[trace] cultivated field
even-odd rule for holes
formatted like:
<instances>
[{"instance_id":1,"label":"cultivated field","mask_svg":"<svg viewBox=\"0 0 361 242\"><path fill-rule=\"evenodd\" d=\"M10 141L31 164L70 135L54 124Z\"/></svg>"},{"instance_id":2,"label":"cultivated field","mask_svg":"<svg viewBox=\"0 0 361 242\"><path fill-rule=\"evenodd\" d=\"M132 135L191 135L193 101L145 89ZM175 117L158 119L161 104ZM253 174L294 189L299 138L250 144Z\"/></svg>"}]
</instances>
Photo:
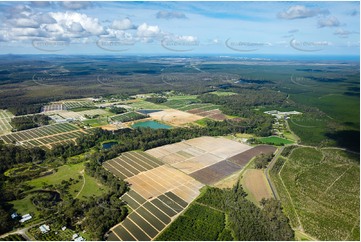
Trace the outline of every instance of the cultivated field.
<instances>
[{"instance_id":1,"label":"cultivated field","mask_svg":"<svg viewBox=\"0 0 361 242\"><path fill-rule=\"evenodd\" d=\"M52 104L51 104L43 106L41 112L51 112L56 111L65 110L65 106L61 103L54 103Z\"/></svg>"},{"instance_id":2,"label":"cultivated field","mask_svg":"<svg viewBox=\"0 0 361 242\"><path fill-rule=\"evenodd\" d=\"M111 120L115 122L127 122L142 119L147 117L147 116L137 112L128 112L126 113L125 113L117 115L110 117Z\"/></svg>"},{"instance_id":3,"label":"cultivated field","mask_svg":"<svg viewBox=\"0 0 361 242\"><path fill-rule=\"evenodd\" d=\"M359 156L336 149L321 149L300 147L293 150L287 158L280 157L275 164L270 172L275 184L286 213L290 219L292 227L306 233L319 240L360 240L360 219L360 177Z\"/></svg>"},{"instance_id":4,"label":"cultivated field","mask_svg":"<svg viewBox=\"0 0 361 242\"><path fill-rule=\"evenodd\" d=\"M35 147L37 146L45 148L52 148L52 146L66 143L70 141L74 141L78 137L87 132L82 130L75 126L67 123L63 124L57 124L44 126L23 131L21 131L1 136L0 137L1 140L8 144L11 143L16 143L21 144L27 147Z\"/></svg>"},{"instance_id":5,"label":"cultivated field","mask_svg":"<svg viewBox=\"0 0 361 242\"><path fill-rule=\"evenodd\" d=\"M222 113L223 112L218 109L208 110L206 110L202 108L197 108L186 111L189 113L198 115L204 117L210 118L215 120L222 121L228 118L227 117L227 116Z\"/></svg>"},{"instance_id":6,"label":"cultivated field","mask_svg":"<svg viewBox=\"0 0 361 242\"><path fill-rule=\"evenodd\" d=\"M1 134L9 133L11 131L12 127L10 124L11 119L14 115L9 112L10 111L4 110L0 110L0 134Z\"/></svg>"},{"instance_id":7,"label":"cultivated field","mask_svg":"<svg viewBox=\"0 0 361 242\"><path fill-rule=\"evenodd\" d=\"M112 228L109 234L108 240L149 240L157 236L162 229L171 222L175 216L185 209L185 207L199 195L199 189L204 185L178 170L164 164L157 159L144 152L125 152L120 156L104 163L104 167L118 177L130 183L131 191L121 197L130 207L132 211L126 219L121 223Z\"/></svg>"},{"instance_id":8,"label":"cultivated field","mask_svg":"<svg viewBox=\"0 0 361 242\"><path fill-rule=\"evenodd\" d=\"M89 101L64 101L63 103L65 108L69 110L70 109L85 107L90 107L94 106L94 103Z\"/></svg>"},{"instance_id":9,"label":"cultivated field","mask_svg":"<svg viewBox=\"0 0 361 242\"><path fill-rule=\"evenodd\" d=\"M248 169L243 175L241 182L251 201L256 202L254 203L259 203L263 198L268 199L273 197L271 189L267 181L264 173L263 170L255 169Z\"/></svg>"},{"instance_id":10,"label":"cultivated field","mask_svg":"<svg viewBox=\"0 0 361 242\"><path fill-rule=\"evenodd\" d=\"M202 116L196 115L181 111L173 109L167 109L162 111L151 113L150 112L149 116L156 120L169 123L176 126L183 125L199 120L203 118Z\"/></svg>"},{"instance_id":11,"label":"cultivated field","mask_svg":"<svg viewBox=\"0 0 361 242\"><path fill-rule=\"evenodd\" d=\"M254 157L263 153L266 154L274 153L277 149L276 147L268 145L259 145L242 153L238 155L232 156L234 157L229 158L229 160L236 164L243 166L244 166Z\"/></svg>"},{"instance_id":12,"label":"cultivated field","mask_svg":"<svg viewBox=\"0 0 361 242\"><path fill-rule=\"evenodd\" d=\"M238 165L227 160L227 158L237 156L241 153L250 150L257 149L237 142L222 138L206 137L201 137L152 149L145 152L133 151L124 153L120 156L104 163L103 166L116 176L127 181L130 185L130 191L121 198L127 202L132 211L124 221L110 230L108 240L149 240L153 239L180 213L200 194L199 189L206 184L212 184L242 169L242 166ZM252 152L255 154L260 152Z\"/></svg>"},{"instance_id":13,"label":"cultivated field","mask_svg":"<svg viewBox=\"0 0 361 242\"><path fill-rule=\"evenodd\" d=\"M223 138L205 137L201 137L152 149L145 151L149 154L178 169L194 178L204 184L213 184L242 169L245 164L253 157L261 153L273 153L276 149L275 147L263 145L253 148L244 144Z\"/></svg>"},{"instance_id":14,"label":"cultivated field","mask_svg":"<svg viewBox=\"0 0 361 242\"><path fill-rule=\"evenodd\" d=\"M129 178L138 174L145 171L150 170L163 165L163 163L151 156L144 152L125 152L120 156L108 161L103 164L104 167L112 173L121 179Z\"/></svg>"}]
</instances>

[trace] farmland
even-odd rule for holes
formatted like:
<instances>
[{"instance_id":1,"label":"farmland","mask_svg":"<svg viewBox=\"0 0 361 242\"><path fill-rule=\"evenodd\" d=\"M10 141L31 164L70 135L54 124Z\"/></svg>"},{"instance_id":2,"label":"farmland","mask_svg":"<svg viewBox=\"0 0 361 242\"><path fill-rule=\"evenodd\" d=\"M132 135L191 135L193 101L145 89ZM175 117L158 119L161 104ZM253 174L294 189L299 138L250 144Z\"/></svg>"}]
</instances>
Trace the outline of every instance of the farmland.
<instances>
[{"instance_id":1,"label":"farmland","mask_svg":"<svg viewBox=\"0 0 361 242\"><path fill-rule=\"evenodd\" d=\"M201 119L204 117L200 116L181 111L174 109L165 109L165 110L157 112L151 113L148 115L152 118L156 120L164 122L169 123L176 126L185 125Z\"/></svg>"},{"instance_id":2,"label":"farmland","mask_svg":"<svg viewBox=\"0 0 361 242\"><path fill-rule=\"evenodd\" d=\"M295 148L287 158L279 158L272 170L271 173L286 212L291 221L292 226L296 229L303 231L315 238L322 240L359 240L359 200L360 196L359 189L359 184L360 170L358 162L358 157L354 155L341 150L333 149L299 148Z\"/></svg>"},{"instance_id":3,"label":"farmland","mask_svg":"<svg viewBox=\"0 0 361 242\"><path fill-rule=\"evenodd\" d=\"M215 209L208 207L204 205L194 204L183 214L173 223L166 229L164 233L157 237L157 240L166 241L200 241L207 240L205 241L228 240L233 240L230 231L225 230L225 214Z\"/></svg>"},{"instance_id":4,"label":"farmland","mask_svg":"<svg viewBox=\"0 0 361 242\"><path fill-rule=\"evenodd\" d=\"M114 122L127 122L142 119L147 117L147 116L137 112L127 112L129 113L125 113L117 115L110 117L110 121L111 120Z\"/></svg>"},{"instance_id":5,"label":"farmland","mask_svg":"<svg viewBox=\"0 0 361 242\"><path fill-rule=\"evenodd\" d=\"M13 144L18 143L22 144L27 147L34 147L38 146L46 148L52 147L53 145L62 144L66 143L70 141L74 141L78 137L86 133L86 132L82 130L71 124L66 123L64 124L57 124L44 126L37 128L17 132L1 136L0 137L1 140L8 144Z\"/></svg>"},{"instance_id":6,"label":"farmland","mask_svg":"<svg viewBox=\"0 0 361 242\"><path fill-rule=\"evenodd\" d=\"M243 167L224 159L235 156L240 157L241 153L253 149L249 146L222 138L206 137L201 137L163 146L143 152L126 152L115 158L104 163L104 167L116 176L127 181L130 185L131 191L125 194L122 198L132 210L128 217L120 224L111 229L108 236L108 240L147 240L155 238L170 221L187 207L199 194L199 189L206 184L212 184L242 169ZM194 208L196 213L210 213L210 218L216 213L215 220L224 219L224 214L209 208ZM258 149L253 155L262 150L273 153L274 149ZM215 234L223 232L224 221L221 225ZM214 149L215 144L219 149ZM245 155L247 159L251 155Z\"/></svg>"},{"instance_id":7,"label":"farmland","mask_svg":"<svg viewBox=\"0 0 361 242\"><path fill-rule=\"evenodd\" d=\"M0 138L5 144L0 155L4 172L4 200L22 214L31 213L40 219L42 212L35 205L29 192L44 189L62 190L65 184L70 183L62 198L73 199L80 212L70 219L72 224L98 233L98 239L110 229L103 239L120 240L178 239L191 240L292 240L292 232L283 237L271 237L279 231L279 223L271 224L261 219L268 215L261 211L269 209L260 199L272 197L262 170L251 169L250 160L261 153L272 154L281 145L285 148L270 172L282 204L271 199L272 208L283 207L298 238L328 240L359 240L359 158L348 152L330 148L341 147L358 152L359 145L359 63L351 61L313 61L279 60L262 60L210 57L173 58L113 57L83 57L44 57L40 62L37 57L5 56L0 62L1 71ZM29 116L39 112L49 116L59 123L12 133L9 121L12 114ZM64 70L64 79L42 85L29 81L34 68L39 71ZM133 129L134 120L144 119L173 126L169 130ZM262 112L273 109L285 111L299 110L303 115L292 115L276 121ZM130 185L116 196L103 197L116 182L122 183L124 179ZM233 189L215 190L210 186L229 187L242 184L236 206L229 193ZM102 84L93 78L104 70L112 78ZM113 106L123 106L128 112L116 115L108 110ZM117 144L108 149L101 149L101 143L113 139ZM68 239L68 236L50 234L42 239ZM276 129L282 126L286 139L269 135L279 135ZM92 176L84 172L87 164L93 169ZM281 210L268 210L278 215L282 216ZM289 147L292 140L297 140L293 150ZM116 204L110 213L107 207L111 203ZM62 215L75 211L71 206ZM158 98L163 99L163 103L151 103ZM77 141L77 137L97 133ZM103 181L111 181L110 187L103 185ZM75 144L54 148L57 144ZM301 139L293 138L290 129ZM88 206L83 215L82 204ZM89 218L102 224L89 222ZM53 165L43 168L43 163ZM7 209L0 206L0 213ZM78 155L82 163L72 164L78 162Z\"/></svg>"},{"instance_id":8,"label":"farmland","mask_svg":"<svg viewBox=\"0 0 361 242\"><path fill-rule=\"evenodd\" d=\"M265 176L263 170L255 169L247 169L243 174L241 181L241 185L242 184L244 189L247 193L250 200L256 204L258 204L263 198L268 199L273 197L273 195Z\"/></svg>"},{"instance_id":9,"label":"farmland","mask_svg":"<svg viewBox=\"0 0 361 242\"><path fill-rule=\"evenodd\" d=\"M0 108L0 135L3 134L7 133L11 131L12 127L10 124L11 119L14 115L9 112L5 110L1 110Z\"/></svg>"}]
</instances>

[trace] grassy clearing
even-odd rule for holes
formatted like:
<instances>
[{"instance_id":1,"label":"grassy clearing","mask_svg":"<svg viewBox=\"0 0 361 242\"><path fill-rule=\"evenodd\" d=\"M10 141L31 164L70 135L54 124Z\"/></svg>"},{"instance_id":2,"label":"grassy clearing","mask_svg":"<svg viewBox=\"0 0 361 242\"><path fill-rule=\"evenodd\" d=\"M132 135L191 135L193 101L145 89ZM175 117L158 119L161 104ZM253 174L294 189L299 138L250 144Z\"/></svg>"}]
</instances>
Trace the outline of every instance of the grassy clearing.
<instances>
[{"instance_id":1,"label":"grassy clearing","mask_svg":"<svg viewBox=\"0 0 361 242\"><path fill-rule=\"evenodd\" d=\"M71 178L80 181L77 183L71 185L69 189L69 193L74 197L79 194L78 198L89 197L93 195L98 196L102 194L107 188L101 184L96 181L96 179L85 174L84 173L84 163L77 164L73 164L61 166L56 173L43 177L34 179L26 183L34 188L31 190L37 190L42 188L45 184L54 186L61 183L64 180L68 180ZM85 180L85 185L83 184Z\"/></svg>"},{"instance_id":2,"label":"grassy clearing","mask_svg":"<svg viewBox=\"0 0 361 242\"><path fill-rule=\"evenodd\" d=\"M282 138L275 136L271 136L269 137L265 137L257 139L262 143L267 144L281 145L292 144L293 142L287 139Z\"/></svg>"},{"instance_id":3,"label":"grassy clearing","mask_svg":"<svg viewBox=\"0 0 361 242\"><path fill-rule=\"evenodd\" d=\"M39 213L37 209L33 204L31 200L30 201L31 196L30 195L20 200L11 201L10 203L14 205L14 209L15 209L17 213L21 215L30 214L34 217L38 217Z\"/></svg>"},{"instance_id":4,"label":"grassy clearing","mask_svg":"<svg viewBox=\"0 0 361 242\"><path fill-rule=\"evenodd\" d=\"M103 125L107 125L108 123L107 119L106 117L102 117L102 118L91 119L82 121L85 125L88 125L92 127L98 127Z\"/></svg>"},{"instance_id":5,"label":"grassy clearing","mask_svg":"<svg viewBox=\"0 0 361 242\"><path fill-rule=\"evenodd\" d=\"M290 154L288 159L280 157L270 173L283 203L284 209L291 221L292 226L320 240L360 240L359 229L360 199L360 170L358 156L340 150L332 149L297 148Z\"/></svg>"}]
</instances>

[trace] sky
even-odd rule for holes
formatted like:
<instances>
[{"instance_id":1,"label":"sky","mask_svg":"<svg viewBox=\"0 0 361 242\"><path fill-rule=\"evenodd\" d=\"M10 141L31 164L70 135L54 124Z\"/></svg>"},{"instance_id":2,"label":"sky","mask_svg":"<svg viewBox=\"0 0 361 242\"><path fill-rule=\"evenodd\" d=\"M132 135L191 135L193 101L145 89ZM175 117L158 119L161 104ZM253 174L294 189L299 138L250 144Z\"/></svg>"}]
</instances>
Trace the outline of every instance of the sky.
<instances>
[{"instance_id":1,"label":"sky","mask_svg":"<svg viewBox=\"0 0 361 242\"><path fill-rule=\"evenodd\" d=\"M129 55L133 54L144 55L173 55L200 54L239 55L253 54L312 55L360 55L360 2L331 1L293 2L244 2L240 1L222 2L170 2L166 1L156 2L85 2L35 2L17 1L15 2L0 2L0 54L70 54Z\"/></svg>"}]
</instances>

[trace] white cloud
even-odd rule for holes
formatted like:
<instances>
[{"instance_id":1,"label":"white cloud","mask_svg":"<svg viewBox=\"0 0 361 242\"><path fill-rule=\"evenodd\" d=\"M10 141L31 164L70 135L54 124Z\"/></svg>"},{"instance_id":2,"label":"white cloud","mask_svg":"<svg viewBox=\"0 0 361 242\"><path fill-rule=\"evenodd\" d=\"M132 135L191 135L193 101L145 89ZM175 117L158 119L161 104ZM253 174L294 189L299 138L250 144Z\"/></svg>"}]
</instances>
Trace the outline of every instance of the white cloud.
<instances>
[{"instance_id":1,"label":"white cloud","mask_svg":"<svg viewBox=\"0 0 361 242\"><path fill-rule=\"evenodd\" d=\"M135 27L132 22L129 18L126 18L122 20L114 20L112 23L111 28L114 29L119 30L123 30L134 29Z\"/></svg>"},{"instance_id":2,"label":"white cloud","mask_svg":"<svg viewBox=\"0 0 361 242\"><path fill-rule=\"evenodd\" d=\"M54 18L59 26L60 26L64 29L71 29L72 24L76 23L81 25L86 35L93 35L97 36L104 33L104 29L102 25L99 22L97 18L93 18L89 17L85 14L82 14L74 12L53 12L49 15Z\"/></svg>"},{"instance_id":3,"label":"white cloud","mask_svg":"<svg viewBox=\"0 0 361 242\"><path fill-rule=\"evenodd\" d=\"M301 5L295 5L290 7L285 11L278 13L278 18L291 20L294 19L299 19L312 17L322 14L324 15L329 14L329 11L325 9L313 8L309 8L305 6Z\"/></svg>"},{"instance_id":4,"label":"white cloud","mask_svg":"<svg viewBox=\"0 0 361 242\"><path fill-rule=\"evenodd\" d=\"M326 19L320 19L318 22L318 26L319 28L328 27L335 27L340 26L340 22L339 21L336 17L332 16Z\"/></svg>"},{"instance_id":5,"label":"white cloud","mask_svg":"<svg viewBox=\"0 0 361 242\"><path fill-rule=\"evenodd\" d=\"M149 25L146 23L144 23L138 26L136 35L140 38L141 41L146 42L152 42L153 40L161 38L163 35L163 34L160 28L156 25L152 26L153 25Z\"/></svg>"}]
</instances>

